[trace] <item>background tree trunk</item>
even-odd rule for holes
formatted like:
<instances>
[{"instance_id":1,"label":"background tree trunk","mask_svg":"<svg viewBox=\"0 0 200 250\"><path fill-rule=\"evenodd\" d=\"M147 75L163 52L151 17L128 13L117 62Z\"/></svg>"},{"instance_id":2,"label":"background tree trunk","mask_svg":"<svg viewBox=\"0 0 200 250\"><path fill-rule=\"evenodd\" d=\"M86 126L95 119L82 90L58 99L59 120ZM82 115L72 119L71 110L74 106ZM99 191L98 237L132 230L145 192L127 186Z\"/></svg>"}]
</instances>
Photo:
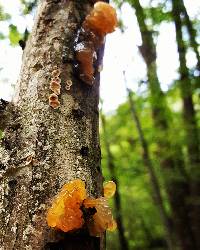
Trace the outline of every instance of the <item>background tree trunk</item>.
<instances>
[{"instance_id":1,"label":"background tree trunk","mask_svg":"<svg viewBox=\"0 0 200 250\"><path fill-rule=\"evenodd\" d=\"M174 176L174 178L170 178L166 179L166 188L168 195L173 215L173 219L177 236L179 239L182 249L186 250L191 249L196 249L194 244L194 240L188 215L189 213L186 203L186 201L189 197L189 188L188 184L183 175L184 169L184 162L182 158L181 151L180 149L177 149L174 155L171 150L172 146L170 142L167 137L169 126L167 117L167 107L164 95L161 89L157 74L156 57L156 49L155 45L153 41L152 31L149 30L145 22L146 18L144 11L139 1L140 0L134 0L132 5L135 9L135 11L141 34L142 40L142 46L139 48L147 67L147 73L149 88L151 94L151 98L152 114L155 126L158 130L157 137L157 142L159 149L159 155L161 162L162 171L166 172L166 175ZM183 170L180 173L180 165Z\"/></svg>"},{"instance_id":2,"label":"background tree trunk","mask_svg":"<svg viewBox=\"0 0 200 250\"><path fill-rule=\"evenodd\" d=\"M196 30L194 29L192 21L191 21L189 16L187 12L187 10L184 4L184 1L182 0L180 0L178 1L180 10L184 17L184 23L187 29L189 36L191 49L192 47L196 56L197 61L197 65L196 67L199 72L199 77L200 75L200 57L198 49L198 44L196 40Z\"/></svg>"},{"instance_id":3,"label":"background tree trunk","mask_svg":"<svg viewBox=\"0 0 200 250\"><path fill-rule=\"evenodd\" d=\"M102 112L101 113L101 119L105 145L107 157L107 164L111 177L111 179L115 182L117 187L116 192L114 197L114 201L116 216L117 225L119 238L120 248L122 250L127 250L129 249L128 242L125 236L125 232L124 225L122 217L122 215L121 200L119 190L119 184L118 179L115 172L115 166L113 156L110 149L110 145L108 139L108 135L106 129L106 119Z\"/></svg>"},{"instance_id":4,"label":"background tree trunk","mask_svg":"<svg viewBox=\"0 0 200 250\"><path fill-rule=\"evenodd\" d=\"M183 119L185 127L186 135L186 144L188 152L189 163L190 167L191 187L191 197L189 202L191 206L192 228L195 235L196 245L197 243L197 249L200 249L200 242L199 238L200 232L200 213L199 215L200 207L200 199L199 201L200 193L200 159L199 138L198 129L196 119L196 112L194 106L192 95L193 94L191 80L190 81L189 71L186 64L186 49L183 38L181 20L180 16L181 14L181 6L178 1L172 0L172 13L175 25L176 33L176 38L178 49L179 58L180 64L179 70L180 74L180 87L183 104Z\"/></svg>"},{"instance_id":5,"label":"background tree trunk","mask_svg":"<svg viewBox=\"0 0 200 250\"><path fill-rule=\"evenodd\" d=\"M150 179L153 195L152 195L156 206L158 209L160 214L161 220L163 224L165 232L165 236L168 247L169 250L175 249L174 248L173 240L172 225L171 226L170 223L164 204L161 192L159 182L156 175L150 156L149 152L149 148L143 132L142 129L140 121L135 108L134 102L132 98L131 91L130 89L126 88L127 90L130 109L134 123L135 123L142 149L143 149L143 161L145 166L146 166Z\"/></svg>"},{"instance_id":6,"label":"background tree trunk","mask_svg":"<svg viewBox=\"0 0 200 250\"><path fill-rule=\"evenodd\" d=\"M48 227L46 221L46 212L52 198L65 183L76 178L82 179L86 184L88 195L95 198L101 194L102 186L102 178L100 166L100 152L98 127L99 117L98 107L99 97L99 74L95 74L95 82L93 86L89 86L79 80L73 70L73 64L74 56L73 43L84 19L91 7L88 1L45 0L40 2L36 20L31 34L24 51L22 68L16 90L14 105L9 105L10 115L10 120L6 127L5 134L0 147L0 213L0 244L3 250L42 249L74 249L90 250L103 249L102 239L89 236L86 230L70 234L60 232ZM55 67L61 70L61 83L60 108L53 110L48 103L48 97L52 93L49 89L51 74ZM68 92L65 88L67 80L71 80L73 84ZM98 64L101 64L103 48L98 53Z\"/></svg>"}]
</instances>

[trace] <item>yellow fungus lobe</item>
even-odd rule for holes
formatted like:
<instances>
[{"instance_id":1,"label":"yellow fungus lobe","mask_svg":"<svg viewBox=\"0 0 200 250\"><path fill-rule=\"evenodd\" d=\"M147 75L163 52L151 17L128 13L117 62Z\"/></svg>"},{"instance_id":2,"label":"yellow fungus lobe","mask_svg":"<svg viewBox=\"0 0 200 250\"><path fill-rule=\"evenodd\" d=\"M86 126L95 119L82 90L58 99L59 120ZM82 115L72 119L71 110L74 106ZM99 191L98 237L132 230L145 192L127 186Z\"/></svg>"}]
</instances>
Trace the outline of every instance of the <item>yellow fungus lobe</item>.
<instances>
[{"instance_id":1,"label":"yellow fungus lobe","mask_svg":"<svg viewBox=\"0 0 200 250\"><path fill-rule=\"evenodd\" d=\"M114 221L110 207L108 206L108 202L106 198L102 197L95 199L93 199L89 198L85 199L83 204L85 207L86 208L94 208L96 209L96 213L93 216L93 220L90 220L88 223L88 228L91 236L101 236L101 235L104 231L108 229L108 230L112 231L116 229L116 222Z\"/></svg>"},{"instance_id":2,"label":"yellow fungus lobe","mask_svg":"<svg viewBox=\"0 0 200 250\"><path fill-rule=\"evenodd\" d=\"M103 189L104 193L104 197L107 198L111 198L113 195L114 197L114 195L116 191L116 186L115 182L111 181L107 181L109 182L104 183Z\"/></svg>"},{"instance_id":3,"label":"yellow fungus lobe","mask_svg":"<svg viewBox=\"0 0 200 250\"><path fill-rule=\"evenodd\" d=\"M115 220L113 219L112 221L108 226L107 230L112 232L116 230L117 228L117 224Z\"/></svg>"},{"instance_id":4,"label":"yellow fungus lobe","mask_svg":"<svg viewBox=\"0 0 200 250\"><path fill-rule=\"evenodd\" d=\"M47 220L48 226L56 228L66 232L77 229L81 228L84 222L83 218L83 214L80 208L84 199L86 198L86 192L85 185L83 181L79 179L70 182L64 185L59 193L53 202L51 207L49 209L47 215Z\"/></svg>"}]
</instances>

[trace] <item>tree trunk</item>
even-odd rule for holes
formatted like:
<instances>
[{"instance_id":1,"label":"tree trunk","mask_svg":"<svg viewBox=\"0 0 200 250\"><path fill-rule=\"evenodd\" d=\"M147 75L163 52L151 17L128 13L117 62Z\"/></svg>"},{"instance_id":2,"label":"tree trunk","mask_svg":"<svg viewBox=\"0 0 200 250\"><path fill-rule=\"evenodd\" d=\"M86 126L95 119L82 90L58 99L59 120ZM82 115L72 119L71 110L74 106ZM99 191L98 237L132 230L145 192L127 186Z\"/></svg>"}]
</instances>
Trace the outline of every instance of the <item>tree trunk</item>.
<instances>
[{"instance_id":1,"label":"tree trunk","mask_svg":"<svg viewBox=\"0 0 200 250\"><path fill-rule=\"evenodd\" d=\"M117 177L115 173L115 167L112 153L111 152L109 143L107 137L108 139L108 136L106 130L106 121L105 117L101 112L102 129L103 129L105 148L106 146L107 159L108 167L111 177L112 180L116 183L117 187L116 192L114 197L114 201L116 213L116 218L118 231L120 246L121 250L128 250L129 248L127 240L125 236L124 224L123 223L122 217L121 200L119 190L119 183Z\"/></svg>"},{"instance_id":2,"label":"tree trunk","mask_svg":"<svg viewBox=\"0 0 200 250\"><path fill-rule=\"evenodd\" d=\"M198 129L196 119L196 114L192 97L192 87L188 69L186 63L186 50L185 45L183 40L181 20L180 16L181 14L181 7L178 1L172 0L172 13L175 25L176 33L176 38L178 49L179 58L180 64L179 70L180 74L180 88L182 97L183 105L183 119L185 127L186 135L186 144L188 151L188 155L190 167L191 183L191 195L190 202L192 207L191 210L192 223L193 231L196 237L197 248L200 249L200 241L199 237L200 233L200 213L199 215L200 207L200 159L199 138Z\"/></svg>"},{"instance_id":3,"label":"tree trunk","mask_svg":"<svg viewBox=\"0 0 200 250\"><path fill-rule=\"evenodd\" d=\"M197 61L197 65L196 67L199 72L199 74L198 74L200 77L200 57L198 49L198 44L196 40L196 31L193 26L192 21L191 21L189 16L187 12L187 10L184 4L184 2L183 0L179 0L179 4L182 15L183 13L184 19L184 23L187 29L189 36L190 41L190 45L193 49L196 56Z\"/></svg>"},{"instance_id":4,"label":"tree trunk","mask_svg":"<svg viewBox=\"0 0 200 250\"><path fill-rule=\"evenodd\" d=\"M180 148L178 148L174 154L173 150L173 146L169 140L167 135L169 127L167 115L167 107L164 95L161 89L157 74L156 59L156 49L153 40L152 32L148 28L145 22L146 18L145 14L139 0L134 0L132 5L135 9L142 39L142 46L140 47L140 51L143 57L147 67L147 74L151 96L152 113L155 126L157 130L157 141L159 149L159 156L161 160L161 166L165 174L166 183L166 187L172 211L175 228L177 237L183 250L196 249L194 242L189 219L188 216L187 200L189 196L189 188L186 180L183 175L184 171L184 163L182 157ZM182 167L180 172L180 166ZM173 176L173 178L169 177Z\"/></svg>"},{"instance_id":5,"label":"tree trunk","mask_svg":"<svg viewBox=\"0 0 200 250\"><path fill-rule=\"evenodd\" d=\"M150 158L149 149L147 142L143 133L139 118L136 111L133 99L132 100L131 92L132 91L127 88L126 87L127 90L130 108L131 113L138 133L140 142L143 150L143 160L144 164L146 167L149 175L153 193L153 197L156 207L158 206L158 207L160 214L161 220L163 224L165 231L165 236L168 247L168 249L173 249L173 239L172 228L169 221L169 218L166 211L161 193L160 186L156 175L153 166L152 162Z\"/></svg>"},{"instance_id":6,"label":"tree trunk","mask_svg":"<svg viewBox=\"0 0 200 250\"><path fill-rule=\"evenodd\" d=\"M83 229L73 233L64 233L48 227L46 221L46 212L54 196L65 183L74 179L79 178L85 181L88 195L92 197L100 196L102 188L102 178L100 164L100 151L98 126L99 118L98 104L99 100L99 72L95 76L95 83L90 86L79 80L73 69L74 54L73 43L84 19L91 7L90 1L45 0L40 3L35 23L23 55L23 62L19 80L17 85L14 103L7 106L6 112L10 114L6 125L5 134L0 147L0 203L0 241L1 249L7 250L38 249L57 249L92 250L103 249L102 238L90 237L87 231ZM49 88L52 71L56 68L60 70L61 87L60 106L57 110L49 106L48 99L51 92ZM101 63L103 48L98 51L97 67ZM70 89L66 90L66 83L69 79L73 83Z\"/></svg>"}]
</instances>

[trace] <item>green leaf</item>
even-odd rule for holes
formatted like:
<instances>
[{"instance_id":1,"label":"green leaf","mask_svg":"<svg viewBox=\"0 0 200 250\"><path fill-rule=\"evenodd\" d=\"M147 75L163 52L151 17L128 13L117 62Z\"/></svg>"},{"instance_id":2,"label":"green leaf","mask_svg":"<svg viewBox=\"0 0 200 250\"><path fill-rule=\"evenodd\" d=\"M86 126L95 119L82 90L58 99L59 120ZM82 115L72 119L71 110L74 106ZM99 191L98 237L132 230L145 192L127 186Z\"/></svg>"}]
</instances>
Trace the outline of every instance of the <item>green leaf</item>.
<instances>
[{"instance_id":1,"label":"green leaf","mask_svg":"<svg viewBox=\"0 0 200 250\"><path fill-rule=\"evenodd\" d=\"M151 18L153 22L154 25L158 25L162 23L161 22L165 21L167 22L171 21L171 14L170 12L165 10L165 6L162 4L158 5L157 7L145 8L145 11L147 18Z\"/></svg>"},{"instance_id":2,"label":"green leaf","mask_svg":"<svg viewBox=\"0 0 200 250\"><path fill-rule=\"evenodd\" d=\"M22 34L20 34L16 26L12 24L10 25L9 26L9 36L8 36L10 40L10 44L13 46L19 45L18 44L19 40L22 39Z\"/></svg>"}]
</instances>

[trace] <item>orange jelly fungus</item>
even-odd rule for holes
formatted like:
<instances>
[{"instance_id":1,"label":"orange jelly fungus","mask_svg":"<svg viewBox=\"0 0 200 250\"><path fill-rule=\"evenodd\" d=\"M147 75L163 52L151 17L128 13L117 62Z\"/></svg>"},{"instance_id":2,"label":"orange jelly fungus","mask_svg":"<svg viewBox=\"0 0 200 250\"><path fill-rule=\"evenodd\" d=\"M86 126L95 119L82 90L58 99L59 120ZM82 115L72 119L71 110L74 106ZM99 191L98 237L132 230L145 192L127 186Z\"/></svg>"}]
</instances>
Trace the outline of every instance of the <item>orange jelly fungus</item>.
<instances>
[{"instance_id":1,"label":"orange jelly fungus","mask_svg":"<svg viewBox=\"0 0 200 250\"><path fill-rule=\"evenodd\" d=\"M79 64L79 78L89 85L93 85L94 81L94 65L97 59L97 52L99 48L103 43L105 35L114 31L117 25L117 17L115 9L107 3L100 1L94 4L94 8L92 10L86 17L80 30L79 37L77 43L75 47L76 54L76 58Z\"/></svg>"},{"instance_id":2,"label":"orange jelly fungus","mask_svg":"<svg viewBox=\"0 0 200 250\"><path fill-rule=\"evenodd\" d=\"M95 199L93 199L89 198L85 199L83 204L85 207L86 208L94 208L96 209L96 213L93 216L93 220L90 220L88 226L89 231L91 236L101 236L102 233L106 230L114 231L116 229L117 225L114 219L113 218L111 210L109 206L108 207L108 202L106 198L102 197Z\"/></svg>"},{"instance_id":3,"label":"orange jelly fungus","mask_svg":"<svg viewBox=\"0 0 200 250\"><path fill-rule=\"evenodd\" d=\"M92 85L93 81L94 68L93 67L93 56L94 50L89 47L84 47L84 46L79 50L78 50L76 54L76 58L79 63L80 72L80 79L81 79L90 85Z\"/></svg>"},{"instance_id":4,"label":"orange jelly fungus","mask_svg":"<svg viewBox=\"0 0 200 250\"><path fill-rule=\"evenodd\" d=\"M48 226L56 228L66 232L77 229L81 228L84 222L83 217L82 219L83 214L80 208L81 205L83 201L86 197L86 191L84 182L81 180L77 179L72 181L68 183L63 186L60 192L55 199L51 207L48 211L47 216L47 220Z\"/></svg>"},{"instance_id":5,"label":"orange jelly fungus","mask_svg":"<svg viewBox=\"0 0 200 250\"><path fill-rule=\"evenodd\" d=\"M101 36L101 35L105 35L104 36L108 33L112 33L115 29L117 26L117 17L115 9L110 5L107 3L100 1L96 3L95 2L93 10L90 13L86 18L83 24L83 28L88 29L92 31Z\"/></svg>"},{"instance_id":6,"label":"orange jelly fungus","mask_svg":"<svg viewBox=\"0 0 200 250\"><path fill-rule=\"evenodd\" d=\"M116 186L115 182L111 181L109 181L105 183L103 187L104 195L105 198L109 198L113 197L116 191Z\"/></svg>"}]
</instances>

